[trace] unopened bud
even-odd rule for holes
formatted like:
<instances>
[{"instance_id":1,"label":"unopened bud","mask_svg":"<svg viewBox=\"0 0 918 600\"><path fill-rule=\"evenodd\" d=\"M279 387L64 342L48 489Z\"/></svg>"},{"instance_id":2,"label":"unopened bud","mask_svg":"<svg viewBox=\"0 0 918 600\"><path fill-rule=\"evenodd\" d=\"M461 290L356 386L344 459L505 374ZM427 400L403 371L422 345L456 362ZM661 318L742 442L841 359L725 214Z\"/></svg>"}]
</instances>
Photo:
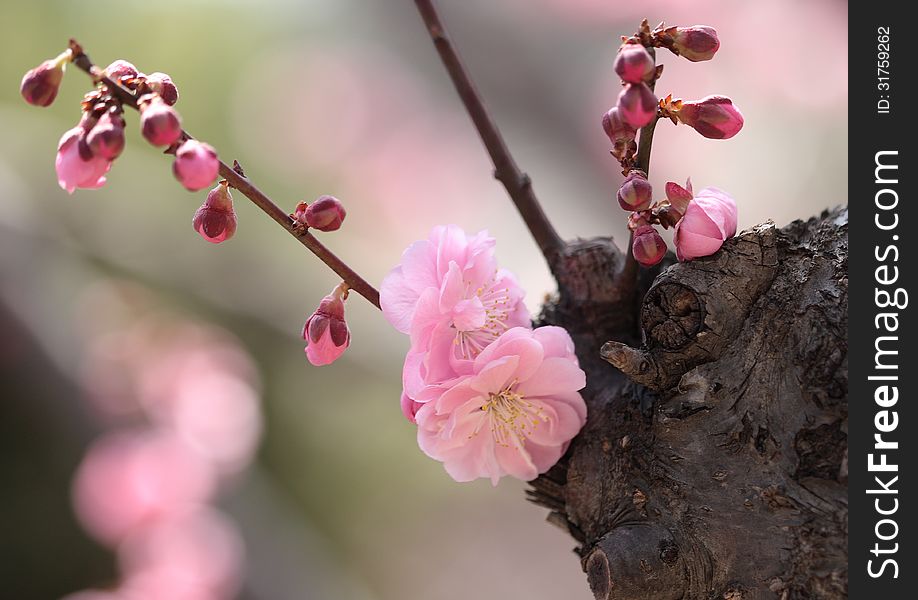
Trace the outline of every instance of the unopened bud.
<instances>
[{"instance_id":1,"label":"unopened bud","mask_svg":"<svg viewBox=\"0 0 918 600\"><path fill-rule=\"evenodd\" d=\"M659 103L655 95L645 83L629 84L623 89L618 98L617 107L623 121L635 129L639 129L651 123L656 117Z\"/></svg>"},{"instance_id":2,"label":"unopened bud","mask_svg":"<svg viewBox=\"0 0 918 600\"><path fill-rule=\"evenodd\" d=\"M306 354L310 363L316 366L328 365L341 356L348 346L350 341L350 332L345 320L344 309L344 301L347 296L347 286L343 283L337 286L330 294L323 299L315 312L308 318L303 329L302 336L307 341Z\"/></svg>"},{"instance_id":3,"label":"unopened bud","mask_svg":"<svg viewBox=\"0 0 918 600\"><path fill-rule=\"evenodd\" d=\"M652 226L646 225L642 225L633 232L632 253L637 262L646 267L650 267L659 263L665 256L667 249L666 243L660 235Z\"/></svg>"},{"instance_id":4,"label":"unopened bud","mask_svg":"<svg viewBox=\"0 0 918 600\"><path fill-rule=\"evenodd\" d=\"M624 122L617 107L614 107L603 115L602 122L603 129L613 145L613 154L616 158L621 159L634 153L637 150L635 141L636 135L636 130L628 124Z\"/></svg>"},{"instance_id":5,"label":"unopened bud","mask_svg":"<svg viewBox=\"0 0 918 600\"><path fill-rule=\"evenodd\" d=\"M109 110L102 115L86 137L86 142L93 155L109 160L113 160L119 156L123 150L125 143L124 127L125 123L121 115Z\"/></svg>"},{"instance_id":6,"label":"unopened bud","mask_svg":"<svg viewBox=\"0 0 918 600\"><path fill-rule=\"evenodd\" d=\"M614 63L614 69L621 79L628 83L639 83L651 80L655 72L655 63L653 58L645 48L640 44L629 43L622 46L619 51Z\"/></svg>"},{"instance_id":7,"label":"unopened bud","mask_svg":"<svg viewBox=\"0 0 918 600\"><path fill-rule=\"evenodd\" d=\"M218 175L219 169L219 162L216 152L210 145L194 140L187 140L176 150L176 156L173 166L173 173L186 189L194 192L208 187Z\"/></svg>"},{"instance_id":8,"label":"unopened bud","mask_svg":"<svg viewBox=\"0 0 918 600\"><path fill-rule=\"evenodd\" d=\"M728 139L737 134L743 127L744 119L738 108L733 104L731 99L723 96L716 96L712 95L697 101L683 101L680 108L674 114L679 121L692 127L705 137L713 139Z\"/></svg>"},{"instance_id":9,"label":"unopened bud","mask_svg":"<svg viewBox=\"0 0 918 600\"><path fill-rule=\"evenodd\" d=\"M160 72L156 72L146 76L146 83L152 91L159 95L166 104L170 106L174 105L178 100L179 96L177 88L169 75Z\"/></svg>"},{"instance_id":10,"label":"unopened bud","mask_svg":"<svg viewBox=\"0 0 918 600\"><path fill-rule=\"evenodd\" d=\"M70 59L69 50L56 58L44 61L38 66L28 71L23 77L20 88L21 95L30 105L46 107L52 104L59 90L64 75L64 66Z\"/></svg>"},{"instance_id":11,"label":"unopened bud","mask_svg":"<svg viewBox=\"0 0 918 600\"><path fill-rule=\"evenodd\" d=\"M232 237L236 231L237 219L234 209L232 197L229 191L227 182L223 181L209 192L204 203L196 212L193 218L193 227L206 241L213 243L220 243Z\"/></svg>"},{"instance_id":12,"label":"unopened bud","mask_svg":"<svg viewBox=\"0 0 918 600\"><path fill-rule=\"evenodd\" d=\"M182 130L179 116L175 109L168 105L162 100L154 96L148 96L148 99L141 104L141 127L144 138L154 146L169 146L175 143L181 138Z\"/></svg>"},{"instance_id":13,"label":"unopened bud","mask_svg":"<svg viewBox=\"0 0 918 600\"><path fill-rule=\"evenodd\" d=\"M337 198L327 195L323 195L314 202L306 206L301 212L303 221L308 227L328 232L339 229L346 215L346 211L341 203Z\"/></svg>"},{"instance_id":14,"label":"unopened bud","mask_svg":"<svg viewBox=\"0 0 918 600\"><path fill-rule=\"evenodd\" d=\"M665 31L672 38L672 49L678 54L693 62L711 60L719 48L719 40L714 28L702 25L694 25L696 26L671 28Z\"/></svg>"},{"instance_id":15,"label":"unopened bud","mask_svg":"<svg viewBox=\"0 0 918 600\"><path fill-rule=\"evenodd\" d=\"M133 79L139 76L139 70L131 63L122 59L118 59L105 68L104 73L108 78L116 82L121 83L122 79Z\"/></svg>"},{"instance_id":16,"label":"unopened bud","mask_svg":"<svg viewBox=\"0 0 918 600\"><path fill-rule=\"evenodd\" d=\"M617 193L617 199L620 205L624 210L633 211L642 211L648 209L652 201L653 190L651 185L644 174L640 172L631 172L622 184Z\"/></svg>"}]
</instances>

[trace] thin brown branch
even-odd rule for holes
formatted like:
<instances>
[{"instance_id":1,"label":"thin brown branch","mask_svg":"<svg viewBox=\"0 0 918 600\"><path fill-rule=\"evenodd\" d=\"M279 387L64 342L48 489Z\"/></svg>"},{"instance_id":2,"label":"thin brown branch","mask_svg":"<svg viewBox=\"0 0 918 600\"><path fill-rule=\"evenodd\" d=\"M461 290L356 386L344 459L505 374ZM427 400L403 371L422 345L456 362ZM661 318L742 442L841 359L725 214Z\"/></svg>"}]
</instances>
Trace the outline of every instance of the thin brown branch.
<instances>
[{"instance_id":1,"label":"thin brown branch","mask_svg":"<svg viewBox=\"0 0 918 600\"><path fill-rule=\"evenodd\" d=\"M545 214L534 193L530 178L519 169L494 121L490 115L460 58L449 38L438 14L433 0L415 0L416 5L447 71L493 162L495 169L494 175L504 186L548 263L552 268L564 244Z\"/></svg>"},{"instance_id":2,"label":"thin brown branch","mask_svg":"<svg viewBox=\"0 0 918 600\"><path fill-rule=\"evenodd\" d=\"M220 161L219 173L233 187L250 200L337 274L346 283L349 288L365 298L380 309L379 292L310 233L298 230L289 215L246 178L222 161ZM138 109L138 97L132 92L118 83L106 77L101 69L93 63L76 41L71 40L70 47L73 53L73 64L91 76L96 83L102 83L125 105ZM194 139L191 135L183 130L183 139Z\"/></svg>"}]
</instances>

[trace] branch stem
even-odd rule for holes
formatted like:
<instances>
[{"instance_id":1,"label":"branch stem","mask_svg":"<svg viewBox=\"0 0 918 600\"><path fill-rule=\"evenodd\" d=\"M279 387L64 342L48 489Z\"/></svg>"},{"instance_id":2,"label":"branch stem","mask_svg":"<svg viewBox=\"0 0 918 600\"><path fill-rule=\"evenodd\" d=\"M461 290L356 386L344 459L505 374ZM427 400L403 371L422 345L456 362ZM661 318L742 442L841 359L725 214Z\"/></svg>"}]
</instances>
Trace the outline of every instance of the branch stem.
<instances>
[{"instance_id":1,"label":"branch stem","mask_svg":"<svg viewBox=\"0 0 918 600\"><path fill-rule=\"evenodd\" d=\"M554 266L564 244L544 212L533 191L530 178L519 169L500 132L485 106L477 89L448 36L439 16L433 0L415 0L416 6L426 26L442 62L475 126L495 168L494 176L502 183L550 267Z\"/></svg>"},{"instance_id":2,"label":"branch stem","mask_svg":"<svg viewBox=\"0 0 918 600\"><path fill-rule=\"evenodd\" d=\"M350 289L364 297L376 307L380 308L379 292L309 232L297 230L290 216L249 180L224 162L219 162L219 173L224 179L295 238L340 277ZM131 91L105 76L103 70L93 64L77 42L71 39L70 48L73 54L73 64L91 76L95 82L102 83L125 105L138 109L138 96ZM183 139L195 139L183 130Z\"/></svg>"}]
</instances>

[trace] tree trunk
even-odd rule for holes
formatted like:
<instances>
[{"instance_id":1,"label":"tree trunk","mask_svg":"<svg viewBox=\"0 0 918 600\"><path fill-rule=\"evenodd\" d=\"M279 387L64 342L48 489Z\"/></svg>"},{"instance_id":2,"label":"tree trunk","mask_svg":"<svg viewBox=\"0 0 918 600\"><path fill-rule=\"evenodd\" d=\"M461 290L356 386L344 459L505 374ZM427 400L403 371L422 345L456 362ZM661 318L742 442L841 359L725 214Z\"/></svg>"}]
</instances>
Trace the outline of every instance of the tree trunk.
<instances>
[{"instance_id":1,"label":"tree trunk","mask_svg":"<svg viewBox=\"0 0 918 600\"><path fill-rule=\"evenodd\" d=\"M622 270L624 258L608 238L569 243L558 265L559 297L545 307L541 321L569 328L587 377L588 422L558 466L531 483L530 499L551 509L549 520L567 529L580 544L578 551L596 599L635 600L798 598L847 598L847 208L839 208L806 222L797 221L780 230L769 222L740 234L713 256L642 273L637 292L624 292L614 276Z\"/></svg>"}]
</instances>

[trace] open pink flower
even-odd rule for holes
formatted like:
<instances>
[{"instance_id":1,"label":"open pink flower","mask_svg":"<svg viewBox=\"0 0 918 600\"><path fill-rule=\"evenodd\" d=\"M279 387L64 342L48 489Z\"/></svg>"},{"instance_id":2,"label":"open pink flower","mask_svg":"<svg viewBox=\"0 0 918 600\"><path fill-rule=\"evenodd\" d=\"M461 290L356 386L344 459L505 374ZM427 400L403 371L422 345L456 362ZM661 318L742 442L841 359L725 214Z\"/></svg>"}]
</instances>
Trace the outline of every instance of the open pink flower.
<instances>
[{"instance_id":1,"label":"open pink flower","mask_svg":"<svg viewBox=\"0 0 918 600\"><path fill-rule=\"evenodd\" d=\"M111 167L111 161L101 157L93 156L88 152L89 158L84 158L80 151L80 139L83 134L83 128L79 126L64 133L59 143L55 164L59 184L61 188L72 194L77 188L92 189L98 188L104 185L106 181L105 175ZM84 150L88 151L88 147Z\"/></svg>"},{"instance_id":2,"label":"open pink flower","mask_svg":"<svg viewBox=\"0 0 918 600\"><path fill-rule=\"evenodd\" d=\"M437 399L422 405L416 413L419 447L431 457L443 462L448 473L457 481L469 481L483 477L490 478L494 485L506 474L528 481L549 469L564 453L570 440L580 431L586 420L587 407L579 392L585 385L585 374L579 367L570 335L560 327L544 327L533 330L521 327L508 330L475 358L471 374L462 377Z\"/></svg>"},{"instance_id":3,"label":"open pink flower","mask_svg":"<svg viewBox=\"0 0 918 600\"><path fill-rule=\"evenodd\" d=\"M316 366L328 365L338 359L348 347L350 340L350 332L344 317L344 300L347 294L347 287L342 283L335 287L333 291L322 300L318 308L307 320L302 333L303 337L307 342L305 352L310 363Z\"/></svg>"},{"instance_id":4,"label":"open pink flower","mask_svg":"<svg viewBox=\"0 0 918 600\"><path fill-rule=\"evenodd\" d=\"M449 225L434 228L428 239L414 243L404 252L401 263L384 280L381 287L381 303L384 315L398 330L411 336L411 349L406 358L403 376L405 391L411 400L422 402L431 399L425 392L435 389L438 384L454 379L458 375L471 373L472 362L481 351L505 331L513 327L529 327L529 317L523 301L524 293L510 272L498 269L493 253L495 241L484 231L470 237L460 227Z\"/></svg>"},{"instance_id":5,"label":"open pink flower","mask_svg":"<svg viewBox=\"0 0 918 600\"><path fill-rule=\"evenodd\" d=\"M684 261L712 254L719 250L725 240L735 235L737 226L737 205L731 196L716 188L710 187L702 190L688 203L683 217L675 226L674 242L678 259Z\"/></svg>"}]
</instances>

